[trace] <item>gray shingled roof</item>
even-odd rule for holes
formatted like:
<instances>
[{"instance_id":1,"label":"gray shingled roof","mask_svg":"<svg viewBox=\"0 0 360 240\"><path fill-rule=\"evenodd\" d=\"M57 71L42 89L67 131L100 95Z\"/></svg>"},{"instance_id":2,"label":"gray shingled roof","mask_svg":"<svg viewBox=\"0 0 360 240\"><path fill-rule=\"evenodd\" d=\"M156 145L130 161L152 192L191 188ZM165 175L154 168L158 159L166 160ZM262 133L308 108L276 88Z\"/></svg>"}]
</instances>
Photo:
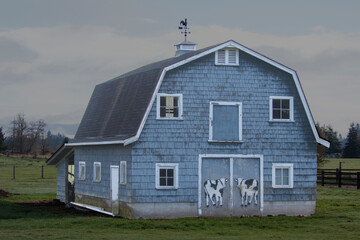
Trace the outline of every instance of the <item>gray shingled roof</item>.
<instances>
[{"instance_id":1,"label":"gray shingled roof","mask_svg":"<svg viewBox=\"0 0 360 240\"><path fill-rule=\"evenodd\" d=\"M110 141L121 141L135 136L136 135L156 87L163 69L166 67L198 54L220 45L219 44L188 53L144 66L124 74L120 76L96 86L74 139L70 143L84 143Z\"/></svg>"}]
</instances>

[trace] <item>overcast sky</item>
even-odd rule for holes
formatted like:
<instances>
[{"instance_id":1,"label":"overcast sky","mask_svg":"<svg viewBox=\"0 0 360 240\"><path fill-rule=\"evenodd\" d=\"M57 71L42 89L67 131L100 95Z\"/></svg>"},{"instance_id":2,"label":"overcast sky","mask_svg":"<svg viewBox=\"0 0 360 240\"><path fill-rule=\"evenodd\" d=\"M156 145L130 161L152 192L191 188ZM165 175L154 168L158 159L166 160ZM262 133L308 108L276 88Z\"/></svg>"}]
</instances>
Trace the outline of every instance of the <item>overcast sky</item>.
<instances>
[{"instance_id":1,"label":"overcast sky","mask_svg":"<svg viewBox=\"0 0 360 240\"><path fill-rule=\"evenodd\" d=\"M139 1L103 0L99 1L89 0L0 0L0 126L7 128L10 121L17 113L24 113L29 120L43 119L49 124L72 124L80 122L95 85L103 82L142 65L173 56L176 49L172 46L184 39L177 28L181 19L187 18L192 32L188 39L198 44L198 49L232 39L277 61L297 71L315 121L321 124L329 124L346 137L350 122L360 122L360 103L359 99L360 87L360 1L354 0L330 1L303 1L277 0L249 1L233 0L212 1L180 0L176 1L166 0Z\"/></svg>"}]
</instances>

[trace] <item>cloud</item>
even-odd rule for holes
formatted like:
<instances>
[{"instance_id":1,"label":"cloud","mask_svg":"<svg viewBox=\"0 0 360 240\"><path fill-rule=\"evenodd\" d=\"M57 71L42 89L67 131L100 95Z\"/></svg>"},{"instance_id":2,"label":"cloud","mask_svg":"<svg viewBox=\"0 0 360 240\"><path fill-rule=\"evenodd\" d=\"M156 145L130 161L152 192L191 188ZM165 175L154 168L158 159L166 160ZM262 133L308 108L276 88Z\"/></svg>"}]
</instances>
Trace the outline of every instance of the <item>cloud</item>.
<instances>
[{"instance_id":1,"label":"cloud","mask_svg":"<svg viewBox=\"0 0 360 240\"><path fill-rule=\"evenodd\" d=\"M1 56L0 75L1 88L0 117L13 116L20 111L32 117L48 119L48 123L79 123L95 85L151 62L174 56L175 50L173 44L182 41L179 32L175 30L160 35L132 36L123 36L114 28L105 26L64 25L52 27L25 28L0 32L0 50L8 49L5 55ZM340 132L346 132L350 121L360 121L355 112L360 112L358 105L354 105L357 100L357 89L360 89L358 82L360 57L360 33L345 34L328 30L319 26L302 35L277 35L256 33L240 28L229 28L221 26L198 26L194 25L189 40L198 43L200 48L232 39L269 57L297 71L316 120L324 124L330 123ZM151 18L138 20L151 22ZM341 110L341 114L334 113Z\"/></svg>"}]
</instances>

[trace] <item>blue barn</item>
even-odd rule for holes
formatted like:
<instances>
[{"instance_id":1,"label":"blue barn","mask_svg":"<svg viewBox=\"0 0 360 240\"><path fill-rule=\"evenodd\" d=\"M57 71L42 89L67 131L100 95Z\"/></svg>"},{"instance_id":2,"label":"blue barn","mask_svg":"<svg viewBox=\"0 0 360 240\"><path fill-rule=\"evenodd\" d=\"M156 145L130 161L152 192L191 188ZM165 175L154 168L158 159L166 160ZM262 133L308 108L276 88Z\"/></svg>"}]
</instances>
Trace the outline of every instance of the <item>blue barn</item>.
<instances>
[{"instance_id":1,"label":"blue barn","mask_svg":"<svg viewBox=\"0 0 360 240\"><path fill-rule=\"evenodd\" d=\"M199 50L194 43L187 41L178 44L175 57L144 66L96 86L73 141L65 144L46 162L57 167L57 198L64 202L116 216L131 218L160 218L271 215L309 215L315 212L316 191L317 143L327 147L330 143L320 138L296 72L234 41L229 41Z\"/></svg>"}]
</instances>

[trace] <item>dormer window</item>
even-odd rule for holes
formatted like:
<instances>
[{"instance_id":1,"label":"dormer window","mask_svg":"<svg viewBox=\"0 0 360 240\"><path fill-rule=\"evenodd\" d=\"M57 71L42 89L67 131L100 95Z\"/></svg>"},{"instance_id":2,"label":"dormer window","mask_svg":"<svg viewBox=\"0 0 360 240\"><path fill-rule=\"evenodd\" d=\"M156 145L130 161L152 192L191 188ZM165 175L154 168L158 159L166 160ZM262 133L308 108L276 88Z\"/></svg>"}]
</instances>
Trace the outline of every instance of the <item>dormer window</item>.
<instances>
[{"instance_id":1,"label":"dormer window","mask_svg":"<svg viewBox=\"0 0 360 240\"><path fill-rule=\"evenodd\" d=\"M216 51L215 58L215 64L218 65L239 65L239 53L238 49L226 48L227 49L223 49Z\"/></svg>"},{"instance_id":2,"label":"dormer window","mask_svg":"<svg viewBox=\"0 0 360 240\"><path fill-rule=\"evenodd\" d=\"M181 120L182 118L182 94L171 94L159 93L157 96L157 119L177 120Z\"/></svg>"}]
</instances>

